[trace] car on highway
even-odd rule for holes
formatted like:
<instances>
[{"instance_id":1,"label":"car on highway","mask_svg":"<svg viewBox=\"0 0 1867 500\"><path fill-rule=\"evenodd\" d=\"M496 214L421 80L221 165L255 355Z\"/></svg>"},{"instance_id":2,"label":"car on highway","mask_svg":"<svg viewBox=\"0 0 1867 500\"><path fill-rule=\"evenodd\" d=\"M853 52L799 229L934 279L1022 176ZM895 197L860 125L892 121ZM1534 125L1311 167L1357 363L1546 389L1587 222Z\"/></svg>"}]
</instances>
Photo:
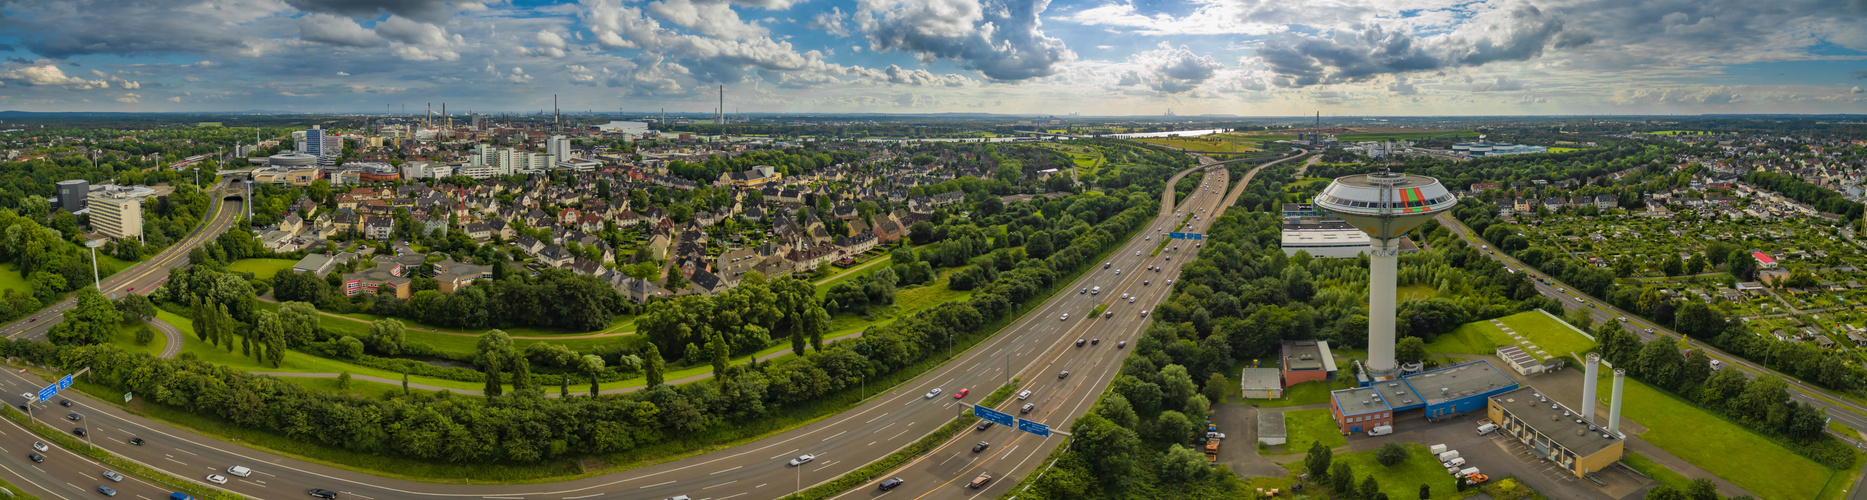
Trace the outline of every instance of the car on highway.
<instances>
[{"instance_id":1,"label":"car on highway","mask_svg":"<svg viewBox=\"0 0 1867 500\"><path fill-rule=\"evenodd\" d=\"M1117 349L1125 348L1126 342L1127 341L1119 341L1117 345Z\"/></svg>"},{"instance_id":2,"label":"car on highway","mask_svg":"<svg viewBox=\"0 0 1867 500\"><path fill-rule=\"evenodd\" d=\"M1020 408L1020 414L1028 414L1035 409L1034 403L1027 403Z\"/></svg>"},{"instance_id":3,"label":"car on highway","mask_svg":"<svg viewBox=\"0 0 1867 500\"><path fill-rule=\"evenodd\" d=\"M44 460L44 456L38 453L29 453L28 458L36 463L43 463L45 459Z\"/></svg>"},{"instance_id":4,"label":"car on highway","mask_svg":"<svg viewBox=\"0 0 1867 500\"><path fill-rule=\"evenodd\" d=\"M102 474L105 478L109 479L115 482L121 482L125 478L121 474L114 471L109 470L105 470Z\"/></svg>"},{"instance_id":5,"label":"car on highway","mask_svg":"<svg viewBox=\"0 0 1867 500\"><path fill-rule=\"evenodd\" d=\"M1130 297L1128 300L1129 303L1134 303L1138 297Z\"/></svg>"},{"instance_id":6,"label":"car on highway","mask_svg":"<svg viewBox=\"0 0 1867 500\"><path fill-rule=\"evenodd\" d=\"M1087 294L1088 290L1088 288L1082 288L1079 292L1079 294Z\"/></svg>"},{"instance_id":7,"label":"car on highway","mask_svg":"<svg viewBox=\"0 0 1867 500\"><path fill-rule=\"evenodd\" d=\"M981 452L988 448L991 444L988 442L981 442L972 447L972 452L976 453Z\"/></svg>"},{"instance_id":8,"label":"car on highway","mask_svg":"<svg viewBox=\"0 0 1867 500\"><path fill-rule=\"evenodd\" d=\"M1623 317L1619 317L1617 318L1619 322L1627 322L1627 318Z\"/></svg>"},{"instance_id":9,"label":"car on highway","mask_svg":"<svg viewBox=\"0 0 1867 500\"><path fill-rule=\"evenodd\" d=\"M992 427L996 424L991 421L982 421L975 427L976 431L983 431Z\"/></svg>"},{"instance_id":10,"label":"car on highway","mask_svg":"<svg viewBox=\"0 0 1867 500\"><path fill-rule=\"evenodd\" d=\"M1059 373L1058 378L1061 379L1067 378L1070 374L1070 372L1068 371L1063 371Z\"/></svg>"},{"instance_id":11,"label":"car on highway","mask_svg":"<svg viewBox=\"0 0 1867 500\"><path fill-rule=\"evenodd\" d=\"M1082 347L1086 344L1086 340L1081 338L1080 338L1075 341L1074 345L1077 347Z\"/></svg>"},{"instance_id":12,"label":"car on highway","mask_svg":"<svg viewBox=\"0 0 1867 500\"><path fill-rule=\"evenodd\" d=\"M76 413L70 413L66 418L72 421L78 421L82 420L82 416Z\"/></svg>"},{"instance_id":13,"label":"car on highway","mask_svg":"<svg viewBox=\"0 0 1867 500\"><path fill-rule=\"evenodd\" d=\"M330 490L320 489L312 489L307 492L312 497L330 500L338 499L338 496L336 492Z\"/></svg>"},{"instance_id":14,"label":"car on highway","mask_svg":"<svg viewBox=\"0 0 1867 500\"><path fill-rule=\"evenodd\" d=\"M1120 269L1116 269L1114 272L1115 275L1119 275L1121 272L1121 270Z\"/></svg>"},{"instance_id":15,"label":"car on highway","mask_svg":"<svg viewBox=\"0 0 1867 500\"><path fill-rule=\"evenodd\" d=\"M1060 321L1065 321L1069 318L1069 314L1067 313L1063 313L1060 318Z\"/></svg>"},{"instance_id":16,"label":"car on highway","mask_svg":"<svg viewBox=\"0 0 1867 500\"><path fill-rule=\"evenodd\" d=\"M992 476L989 474L982 474L970 482L968 486L972 489L978 489L983 487L992 480Z\"/></svg>"},{"instance_id":17,"label":"car on highway","mask_svg":"<svg viewBox=\"0 0 1867 500\"><path fill-rule=\"evenodd\" d=\"M42 442L36 441L32 445L33 449L41 452L48 451L49 447Z\"/></svg>"},{"instance_id":18,"label":"car on highway","mask_svg":"<svg viewBox=\"0 0 1867 500\"><path fill-rule=\"evenodd\" d=\"M961 399L969 394L969 389L963 388L955 393L954 398L957 399Z\"/></svg>"},{"instance_id":19,"label":"car on highway","mask_svg":"<svg viewBox=\"0 0 1867 500\"><path fill-rule=\"evenodd\" d=\"M1644 332L1650 334L1654 333L1654 331L1650 328L1643 328Z\"/></svg>"},{"instance_id":20,"label":"car on highway","mask_svg":"<svg viewBox=\"0 0 1867 500\"><path fill-rule=\"evenodd\" d=\"M62 399L59 404L62 406L67 407L71 407L73 406L72 402L67 399Z\"/></svg>"},{"instance_id":21,"label":"car on highway","mask_svg":"<svg viewBox=\"0 0 1867 500\"><path fill-rule=\"evenodd\" d=\"M1033 394L1033 390L1024 390L1018 394L1017 399L1022 400L1026 399Z\"/></svg>"},{"instance_id":22,"label":"car on highway","mask_svg":"<svg viewBox=\"0 0 1867 500\"><path fill-rule=\"evenodd\" d=\"M134 292L135 288L136 287L128 287L127 290L127 292Z\"/></svg>"},{"instance_id":23,"label":"car on highway","mask_svg":"<svg viewBox=\"0 0 1867 500\"><path fill-rule=\"evenodd\" d=\"M1097 345L1099 345L1099 338L1092 338L1090 342L1092 346Z\"/></svg>"},{"instance_id":24,"label":"car on highway","mask_svg":"<svg viewBox=\"0 0 1867 500\"><path fill-rule=\"evenodd\" d=\"M899 486L905 482L903 479L897 477L888 479L881 482L878 487L880 491L889 491Z\"/></svg>"},{"instance_id":25,"label":"car on highway","mask_svg":"<svg viewBox=\"0 0 1867 500\"><path fill-rule=\"evenodd\" d=\"M108 497L112 497L116 496L117 492L115 489L105 486L101 485L97 487L97 491L101 494Z\"/></svg>"},{"instance_id":26,"label":"car on highway","mask_svg":"<svg viewBox=\"0 0 1867 500\"><path fill-rule=\"evenodd\" d=\"M253 471L249 468L244 466L232 466L227 469L227 473L240 477L249 477Z\"/></svg>"},{"instance_id":27,"label":"car on highway","mask_svg":"<svg viewBox=\"0 0 1867 500\"><path fill-rule=\"evenodd\" d=\"M84 437L88 436L88 431L84 428L80 427L78 428L74 428L72 432L77 436Z\"/></svg>"},{"instance_id":28,"label":"car on highway","mask_svg":"<svg viewBox=\"0 0 1867 500\"><path fill-rule=\"evenodd\" d=\"M1561 287L1560 287L1556 290L1560 293L1565 292L1565 289Z\"/></svg>"},{"instance_id":29,"label":"car on highway","mask_svg":"<svg viewBox=\"0 0 1867 500\"><path fill-rule=\"evenodd\" d=\"M1108 269L1113 264L1110 262L1105 262L1104 269Z\"/></svg>"},{"instance_id":30,"label":"car on highway","mask_svg":"<svg viewBox=\"0 0 1867 500\"><path fill-rule=\"evenodd\" d=\"M205 479L210 482L217 484L224 484L228 482L228 478L217 474L208 474Z\"/></svg>"},{"instance_id":31,"label":"car on highway","mask_svg":"<svg viewBox=\"0 0 1867 500\"><path fill-rule=\"evenodd\" d=\"M140 446L144 445L145 441L142 439L137 437L129 438L128 442L133 445Z\"/></svg>"},{"instance_id":32,"label":"car on highway","mask_svg":"<svg viewBox=\"0 0 1867 500\"><path fill-rule=\"evenodd\" d=\"M1111 318L1113 314L1113 311L1105 311L1105 318Z\"/></svg>"},{"instance_id":33,"label":"car on highway","mask_svg":"<svg viewBox=\"0 0 1867 500\"><path fill-rule=\"evenodd\" d=\"M1149 316L1148 315L1149 311L1147 310L1143 310L1140 315L1143 317Z\"/></svg>"},{"instance_id":34,"label":"car on highway","mask_svg":"<svg viewBox=\"0 0 1867 500\"><path fill-rule=\"evenodd\" d=\"M1167 285L1171 285L1173 281L1174 280L1170 278L1166 280L1165 284Z\"/></svg>"},{"instance_id":35,"label":"car on highway","mask_svg":"<svg viewBox=\"0 0 1867 500\"><path fill-rule=\"evenodd\" d=\"M939 388L934 388L926 394L925 399L931 399L939 395L943 390Z\"/></svg>"},{"instance_id":36,"label":"car on highway","mask_svg":"<svg viewBox=\"0 0 1867 500\"><path fill-rule=\"evenodd\" d=\"M798 466L812 461L815 459L814 455L809 454L805 454L793 459L792 459L787 463L791 466Z\"/></svg>"},{"instance_id":37,"label":"car on highway","mask_svg":"<svg viewBox=\"0 0 1867 500\"><path fill-rule=\"evenodd\" d=\"M1144 286L1148 286L1149 285L1151 280L1144 280Z\"/></svg>"}]
</instances>

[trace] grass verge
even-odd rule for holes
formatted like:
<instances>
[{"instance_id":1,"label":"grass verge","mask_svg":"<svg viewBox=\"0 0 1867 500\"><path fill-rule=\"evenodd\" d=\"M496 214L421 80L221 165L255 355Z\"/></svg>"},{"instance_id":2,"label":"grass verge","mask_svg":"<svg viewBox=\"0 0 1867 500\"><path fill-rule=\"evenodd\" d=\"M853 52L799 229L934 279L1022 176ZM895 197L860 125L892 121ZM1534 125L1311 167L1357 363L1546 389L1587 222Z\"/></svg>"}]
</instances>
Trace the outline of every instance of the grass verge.
<instances>
[{"instance_id":1,"label":"grass verge","mask_svg":"<svg viewBox=\"0 0 1867 500\"><path fill-rule=\"evenodd\" d=\"M1692 480L1637 453L1628 452L1623 456L1622 462L1632 468L1650 477L1659 483L1683 490L1687 488Z\"/></svg>"},{"instance_id":2,"label":"grass verge","mask_svg":"<svg viewBox=\"0 0 1867 500\"><path fill-rule=\"evenodd\" d=\"M1261 407L1285 407L1324 403L1328 402L1329 393L1335 390L1351 388L1354 384L1350 379L1314 381L1300 383L1285 389L1283 399L1245 399L1243 403Z\"/></svg>"},{"instance_id":3,"label":"grass verge","mask_svg":"<svg viewBox=\"0 0 1867 500\"><path fill-rule=\"evenodd\" d=\"M1648 429L1640 438L1765 499L1802 499L1819 498L1836 472L1736 423L1631 378L1625 381L1623 400L1625 417L1635 420Z\"/></svg>"},{"instance_id":4,"label":"grass verge","mask_svg":"<svg viewBox=\"0 0 1867 500\"><path fill-rule=\"evenodd\" d=\"M1346 446L1346 437L1342 435L1328 409L1285 411L1287 438L1287 442L1283 447L1285 454L1306 452L1313 443L1322 443L1325 447L1334 448Z\"/></svg>"},{"instance_id":5,"label":"grass verge","mask_svg":"<svg viewBox=\"0 0 1867 500\"><path fill-rule=\"evenodd\" d=\"M1380 484L1380 491L1392 499L1408 499L1419 498L1420 484L1430 486L1431 499L1435 500L1463 498L1479 494L1480 490L1475 488L1462 492L1457 491L1456 481L1427 450L1425 446L1410 443L1405 445L1409 452L1406 461L1393 466L1380 465L1375 459L1375 450L1334 454L1335 461L1348 461L1355 476L1354 484L1358 485L1371 476ZM1288 470L1299 471L1305 466L1304 462L1298 461L1284 465Z\"/></svg>"}]
</instances>

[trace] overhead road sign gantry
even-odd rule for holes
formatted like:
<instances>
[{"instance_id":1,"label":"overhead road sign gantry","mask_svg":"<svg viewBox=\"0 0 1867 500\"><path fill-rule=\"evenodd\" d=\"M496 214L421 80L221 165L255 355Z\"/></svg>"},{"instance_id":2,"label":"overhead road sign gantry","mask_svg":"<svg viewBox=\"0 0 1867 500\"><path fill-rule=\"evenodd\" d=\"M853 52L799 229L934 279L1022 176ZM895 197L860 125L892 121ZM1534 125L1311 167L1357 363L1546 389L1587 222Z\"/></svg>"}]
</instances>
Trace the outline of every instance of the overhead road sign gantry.
<instances>
[{"instance_id":1,"label":"overhead road sign gantry","mask_svg":"<svg viewBox=\"0 0 1867 500\"><path fill-rule=\"evenodd\" d=\"M1046 425L1032 421L1018 418L1017 425L1018 430L1043 437L1047 437L1051 434L1051 430Z\"/></svg>"},{"instance_id":2,"label":"overhead road sign gantry","mask_svg":"<svg viewBox=\"0 0 1867 500\"><path fill-rule=\"evenodd\" d=\"M1015 420L1011 415L988 408L982 405L974 405L974 415L984 420L1007 426L1015 426Z\"/></svg>"}]
</instances>

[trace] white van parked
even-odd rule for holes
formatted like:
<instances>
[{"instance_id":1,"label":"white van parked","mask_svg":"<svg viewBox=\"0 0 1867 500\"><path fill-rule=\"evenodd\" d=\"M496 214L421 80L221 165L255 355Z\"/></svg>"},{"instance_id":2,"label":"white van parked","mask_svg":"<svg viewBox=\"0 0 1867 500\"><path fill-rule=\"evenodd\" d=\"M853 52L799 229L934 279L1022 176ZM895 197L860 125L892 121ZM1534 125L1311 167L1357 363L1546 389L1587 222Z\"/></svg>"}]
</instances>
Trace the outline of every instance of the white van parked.
<instances>
[{"instance_id":1,"label":"white van parked","mask_svg":"<svg viewBox=\"0 0 1867 500\"><path fill-rule=\"evenodd\" d=\"M1495 431L1499 427L1493 423L1485 423L1487 424L1480 425L1477 429L1477 435L1487 435Z\"/></svg>"},{"instance_id":2,"label":"white van parked","mask_svg":"<svg viewBox=\"0 0 1867 500\"><path fill-rule=\"evenodd\" d=\"M1455 458L1458 458L1460 455L1457 450L1452 450L1445 452L1438 455L1439 461L1444 462L1448 462Z\"/></svg>"},{"instance_id":3,"label":"white van parked","mask_svg":"<svg viewBox=\"0 0 1867 500\"><path fill-rule=\"evenodd\" d=\"M1367 432L1367 436L1380 436L1392 434L1393 430L1392 426L1386 425L1376 426Z\"/></svg>"},{"instance_id":4,"label":"white van parked","mask_svg":"<svg viewBox=\"0 0 1867 500\"><path fill-rule=\"evenodd\" d=\"M1465 459L1461 457L1462 458L1456 458L1449 462L1445 464L1448 468L1453 468L1462 467L1466 463Z\"/></svg>"}]
</instances>

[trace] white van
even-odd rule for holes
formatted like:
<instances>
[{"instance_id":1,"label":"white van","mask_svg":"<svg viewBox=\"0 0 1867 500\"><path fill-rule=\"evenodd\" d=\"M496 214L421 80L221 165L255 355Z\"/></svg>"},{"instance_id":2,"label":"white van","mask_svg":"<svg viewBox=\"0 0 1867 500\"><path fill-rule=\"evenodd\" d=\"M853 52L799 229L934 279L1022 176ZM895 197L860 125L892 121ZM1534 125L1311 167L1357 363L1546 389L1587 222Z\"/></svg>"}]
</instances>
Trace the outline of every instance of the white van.
<instances>
[{"instance_id":1,"label":"white van","mask_svg":"<svg viewBox=\"0 0 1867 500\"><path fill-rule=\"evenodd\" d=\"M1446 444L1438 444L1430 446L1429 450L1430 453L1436 456L1449 450Z\"/></svg>"},{"instance_id":2,"label":"white van","mask_svg":"<svg viewBox=\"0 0 1867 500\"><path fill-rule=\"evenodd\" d=\"M232 466L227 469L227 472L232 475L240 477L249 477L253 471L249 468L244 466Z\"/></svg>"},{"instance_id":3,"label":"white van","mask_svg":"<svg viewBox=\"0 0 1867 500\"><path fill-rule=\"evenodd\" d=\"M1461 467L1466 463L1466 459L1462 458L1456 458L1451 461L1446 462L1446 466L1450 468L1454 468Z\"/></svg>"},{"instance_id":4,"label":"white van","mask_svg":"<svg viewBox=\"0 0 1867 500\"><path fill-rule=\"evenodd\" d=\"M1386 425L1376 426L1367 432L1367 436L1380 436L1392 434L1393 430L1392 426Z\"/></svg>"},{"instance_id":5,"label":"white van","mask_svg":"<svg viewBox=\"0 0 1867 500\"><path fill-rule=\"evenodd\" d=\"M1709 364L1711 369L1716 370L1721 369L1721 361L1717 359L1711 359Z\"/></svg>"},{"instance_id":6,"label":"white van","mask_svg":"<svg viewBox=\"0 0 1867 500\"><path fill-rule=\"evenodd\" d=\"M1472 475L1479 474L1480 470L1475 467L1460 470L1456 475L1458 477L1468 477Z\"/></svg>"},{"instance_id":7,"label":"white van","mask_svg":"<svg viewBox=\"0 0 1867 500\"><path fill-rule=\"evenodd\" d=\"M1460 455L1457 450L1452 450L1445 452L1438 455L1439 461L1444 462L1448 462L1455 458L1458 458Z\"/></svg>"},{"instance_id":8,"label":"white van","mask_svg":"<svg viewBox=\"0 0 1867 500\"><path fill-rule=\"evenodd\" d=\"M1487 435L1495 431L1499 427L1493 423L1485 423L1487 424L1480 425L1477 429L1477 435Z\"/></svg>"}]
</instances>

